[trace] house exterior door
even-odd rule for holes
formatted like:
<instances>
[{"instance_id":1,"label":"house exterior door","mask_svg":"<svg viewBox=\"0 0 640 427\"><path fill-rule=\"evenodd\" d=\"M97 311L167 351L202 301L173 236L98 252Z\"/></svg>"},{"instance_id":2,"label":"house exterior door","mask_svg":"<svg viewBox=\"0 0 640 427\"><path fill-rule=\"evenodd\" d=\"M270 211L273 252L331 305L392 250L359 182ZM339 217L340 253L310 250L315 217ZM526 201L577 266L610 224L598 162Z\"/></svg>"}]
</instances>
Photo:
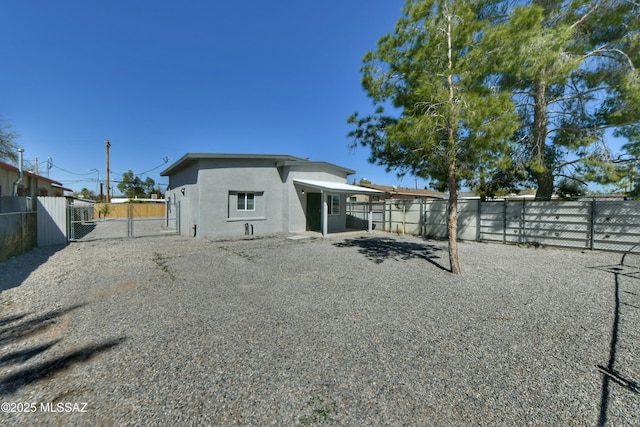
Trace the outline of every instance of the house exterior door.
<instances>
[{"instance_id":1,"label":"house exterior door","mask_svg":"<svg viewBox=\"0 0 640 427\"><path fill-rule=\"evenodd\" d=\"M306 212L307 226L307 230L312 231L321 231L321 206L322 200L321 193L307 193L307 205Z\"/></svg>"}]
</instances>

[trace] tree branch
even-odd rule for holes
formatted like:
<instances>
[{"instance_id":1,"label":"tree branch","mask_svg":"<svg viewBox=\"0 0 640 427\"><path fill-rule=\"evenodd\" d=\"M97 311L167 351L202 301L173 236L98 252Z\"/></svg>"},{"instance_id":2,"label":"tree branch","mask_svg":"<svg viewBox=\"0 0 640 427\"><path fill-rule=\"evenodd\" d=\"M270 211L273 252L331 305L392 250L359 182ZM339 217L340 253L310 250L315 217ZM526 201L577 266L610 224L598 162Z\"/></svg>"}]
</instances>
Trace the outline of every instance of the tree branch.
<instances>
[{"instance_id":1,"label":"tree branch","mask_svg":"<svg viewBox=\"0 0 640 427\"><path fill-rule=\"evenodd\" d=\"M604 3L605 2L601 1L596 4L593 8L583 15L580 19L570 26L570 29L573 29L582 23Z\"/></svg>"},{"instance_id":2,"label":"tree branch","mask_svg":"<svg viewBox=\"0 0 640 427\"><path fill-rule=\"evenodd\" d=\"M571 176L564 174L557 174L554 176L559 177L570 179L580 183L581 184L585 186L588 186L587 182L573 176Z\"/></svg>"},{"instance_id":3,"label":"tree branch","mask_svg":"<svg viewBox=\"0 0 640 427\"><path fill-rule=\"evenodd\" d=\"M601 47L594 50L594 51L590 52L583 56L583 60L592 56L601 56L608 57L612 59L620 59L613 56L608 56L604 54L611 53L616 53L624 57L629 65L630 69L635 71L635 67L632 60L625 52L620 49L614 48L608 49L610 48L604 48L609 44L606 44Z\"/></svg>"}]
</instances>

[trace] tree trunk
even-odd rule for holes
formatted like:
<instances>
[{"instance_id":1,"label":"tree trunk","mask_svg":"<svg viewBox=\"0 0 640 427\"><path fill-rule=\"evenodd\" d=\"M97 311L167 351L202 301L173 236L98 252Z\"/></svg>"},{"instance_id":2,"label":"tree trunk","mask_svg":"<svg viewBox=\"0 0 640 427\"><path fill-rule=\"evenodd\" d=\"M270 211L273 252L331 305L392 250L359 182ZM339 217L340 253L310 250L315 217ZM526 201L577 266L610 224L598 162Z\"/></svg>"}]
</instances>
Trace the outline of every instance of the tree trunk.
<instances>
[{"instance_id":1,"label":"tree trunk","mask_svg":"<svg viewBox=\"0 0 640 427\"><path fill-rule=\"evenodd\" d=\"M461 271L458 257L457 238L457 193L456 170L455 161L450 161L448 168L449 197L447 221L447 230L449 251L450 269L451 273L460 275Z\"/></svg>"},{"instance_id":2,"label":"tree trunk","mask_svg":"<svg viewBox=\"0 0 640 427\"><path fill-rule=\"evenodd\" d=\"M449 193L449 199L447 221L447 230L451 273L456 274L460 274L457 243L457 189L456 166L456 131L457 119L453 75L452 47L451 24L452 16L448 15L447 39L448 47L448 65L449 73L448 78L449 100L449 111L447 135L447 169Z\"/></svg>"},{"instance_id":3,"label":"tree trunk","mask_svg":"<svg viewBox=\"0 0 640 427\"><path fill-rule=\"evenodd\" d=\"M548 118L546 93L547 85L543 78L544 74L543 72L541 78L534 83L534 113L531 138L532 146L531 152L532 160L531 164L538 187L536 193L535 199L546 201L551 200L554 187L553 169L547 164L545 153L547 133L547 116Z\"/></svg>"},{"instance_id":4,"label":"tree trunk","mask_svg":"<svg viewBox=\"0 0 640 427\"><path fill-rule=\"evenodd\" d=\"M554 188L554 177L552 171L548 169L540 173L535 173L536 181L538 186L535 197L535 201L550 201L552 197Z\"/></svg>"}]
</instances>

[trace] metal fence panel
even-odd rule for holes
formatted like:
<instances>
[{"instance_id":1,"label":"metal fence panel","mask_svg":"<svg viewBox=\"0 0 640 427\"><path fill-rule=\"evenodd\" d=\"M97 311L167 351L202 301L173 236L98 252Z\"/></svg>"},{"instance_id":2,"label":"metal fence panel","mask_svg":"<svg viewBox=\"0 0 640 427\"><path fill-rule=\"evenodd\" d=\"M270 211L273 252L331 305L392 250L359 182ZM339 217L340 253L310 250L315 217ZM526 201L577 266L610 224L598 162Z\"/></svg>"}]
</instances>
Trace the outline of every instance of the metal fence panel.
<instances>
[{"instance_id":1,"label":"metal fence panel","mask_svg":"<svg viewBox=\"0 0 640 427\"><path fill-rule=\"evenodd\" d=\"M12 257L26 253L37 246L37 229L36 224L37 220L35 211L27 212L0 213L0 262L4 261Z\"/></svg>"},{"instance_id":2,"label":"metal fence panel","mask_svg":"<svg viewBox=\"0 0 640 427\"><path fill-rule=\"evenodd\" d=\"M607 201L595 200L560 202L512 201L500 201L480 202L476 200L459 200L458 205L458 238L464 240L476 240L520 244L537 244L570 248L640 252L640 201ZM444 239L447 234L447 200L387 200L377 208L382 215L382 229L386 231L420 235ZM368 209L368 204L355 203L350 205L348 215L366 222Z\"/></svg>"},{"instance_id":3,"label":"metal fence panel","mask_svg":"<svg viewBox=\"0 0 640 427\"><path fill-rule=\"evenodd\" d=\"M368 230L369 203L364 202L351 202L347 204L347 227L353 229L364 230ZM372 225L375 230L385 230L385 202L372 202Z\"/></svg>"},{"instance_id":4,"label":"metal fence panel","mask_svg":"<svg viewBox=\"0 0 640 427\"><path fill-rule=\"evenodd\" d=\"M66 244L68 236L68 230L67 199L63 197L37 197L37 237L38 247Z\"/></svg>"},{"instance_id":5,"label":"metal fence panel","mask_svg":"<svg viewBox=\"0 0 640 427\"><path fill-rule=\"evenodd\" d=\"M505 239L505 209L506 207L503 201L492 201L488 202L481 202L479 206L480 211L479 220L479 232L478 239L488 241L498 241L503 242Z\"/></svg>"},{"instance_id":6,"label":"metal fence panel","mask_svg":"<svg viewBox=\"0 0 640 427\"><path fill-rule=\"evenodd\" d=\"M448 204L447 201L433 200L428 200L424 202L424 211L423 216L424 230L423 234L426 236L445 239L447 235L447 208Z\"/></svg>"},{"instance_id":7,"label":"metal fence panel","mask_svg":"<svg viewBox=\"0 0 640 427\"><path fill-rule=\"evenodd\" d=\"M593 242L593 249L606 250L640 252L640 201L624 201L620 202L602 201L597 201L595 204Z\"/></svg>"},{"instance_id":8,"label":"metal fence panel","mask_svg":"<svg viewBox=\"0 0 640 427\"><path fill-rule=\"evenodd\" d=\"M515 202L513 203L505 203L504 239L504 242L513 243L524 243L523 226L525 219L525 215L526 209L523 203Z\"/></svg>"},{"instance_id":9,"label":"metal fence panel","mask_svg":"<svg viewBox=\"0 0 640 427\"><path fill-rule=\"evenodd\" d=\"M389 231L395 232L401 234L421 234L420 202L419 200L409 199L399 199L397 200L392 200L387 202L388 207L385 211L389 211Z\"/></svg>"},{"instance_id":10,"label":"metal fence panel","mask_svg":"<svg viewBox=\"0 0 640 427\"><path fill-rule=\"evenodd\" d=\"M457 221L458 229L457 238L463 240L477 240L479 231L479 217L478 215L480 200L458 200L458 216Z\"/></svg>"},{"instance_id":11,"label":"metal fence panel","mask_svg":"<svg viewBox=\"0 0 640 427\"><path fill-rule=\"evenodd\" d=\"M525 243L532 243L575 248L590 248L591 212L591 202L528 202L526 206L526 213L523 226Z\"/></svg>"},{"instance_id":12,"label":"metal fence panel","mask_svg":"<svg viewBox=\"0 0 640 427\"><path fill-rule=\"evenodd\" d=\"M479 206L480 212L480 229L478 235L478 239L481 240L497 242L503 242L505 237L504 235L505 217L505 205L503 201L496 202L493 201L489 202L480 202Z\"/></svg>"}]
</instances>

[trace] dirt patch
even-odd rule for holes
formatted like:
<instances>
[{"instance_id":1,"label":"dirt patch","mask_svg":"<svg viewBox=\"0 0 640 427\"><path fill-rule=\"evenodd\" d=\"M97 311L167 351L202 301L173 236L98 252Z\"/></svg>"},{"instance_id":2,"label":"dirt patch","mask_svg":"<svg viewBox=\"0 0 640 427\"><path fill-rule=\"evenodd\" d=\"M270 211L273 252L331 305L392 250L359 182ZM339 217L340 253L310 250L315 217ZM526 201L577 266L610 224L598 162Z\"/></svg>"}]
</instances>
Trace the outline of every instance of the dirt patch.
<instances>
[{"instance_id":1,"label":"dirt patch","mask_svg":"<svg viewBox=\"0 0 640 427\"><path fill-rule=\"evenodd\" d=\"M96 289L94 293L94 299L100 301L108 299L116 295L132 292L137 290L144 285L144 283L136 282L131 282L121 282L109 287L104 288Z\"/></svg>"}]
</instances>

